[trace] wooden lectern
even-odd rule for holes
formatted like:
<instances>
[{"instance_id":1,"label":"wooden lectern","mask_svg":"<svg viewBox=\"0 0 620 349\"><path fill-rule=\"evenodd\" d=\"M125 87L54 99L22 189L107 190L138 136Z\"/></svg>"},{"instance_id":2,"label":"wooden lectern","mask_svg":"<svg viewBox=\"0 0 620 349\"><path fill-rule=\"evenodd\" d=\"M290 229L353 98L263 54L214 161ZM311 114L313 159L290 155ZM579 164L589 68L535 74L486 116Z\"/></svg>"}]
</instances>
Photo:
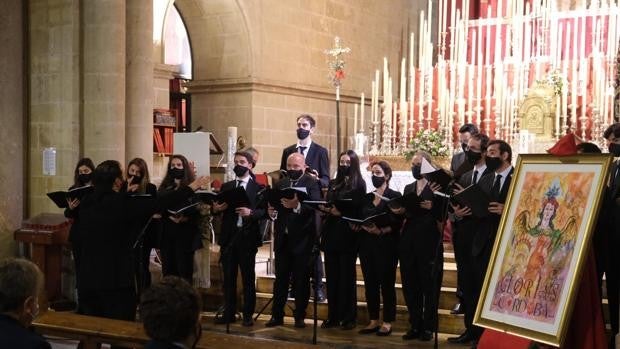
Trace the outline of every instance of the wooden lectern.
<instances>
[{"instance_id":1,"label":"wooden lectern","mask_svg":"<svg viewBox=\"0 0 620 349\"><path fill-rule=\"evenodd\" d=\"M68 237L69 229L71 225L70 221L61 214L43 213L22 222L22 227L13 233L15 240L24 245L25 254L28 257L41 269L45 276L45 288L46 298L49 302L49 304L53 309L56 302L62 299L61 279L62 269L62 251L63 245L68 245Z\"/></svg>"}]
</instances>

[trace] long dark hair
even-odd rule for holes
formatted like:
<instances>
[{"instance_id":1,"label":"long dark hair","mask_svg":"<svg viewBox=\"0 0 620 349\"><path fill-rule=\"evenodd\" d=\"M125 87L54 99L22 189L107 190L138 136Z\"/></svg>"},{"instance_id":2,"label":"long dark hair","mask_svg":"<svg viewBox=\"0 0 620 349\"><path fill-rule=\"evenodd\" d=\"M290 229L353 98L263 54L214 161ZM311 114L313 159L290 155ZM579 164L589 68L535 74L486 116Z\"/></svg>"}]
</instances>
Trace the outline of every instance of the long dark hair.
<instances>
[{"instance_id":1,"label":"long dark hair","mask_svg":"<svg viewBox=\"0 0 620 349\"><path fill-rule=\"evenodd\" d=\"M165 190L174 189L176 186L174 179L172 176L170 171L171 169L173 159L178 159L182 161L184 172L184 176L179 183L182 185L187 185L194 181L195 177L193 172L186 157L182 155L178 154L173 154L170 159L168 163L166 176L165 176L160 185L159 190Z\"/></svg>"},{"instance_id":2,"label":"long dark hair","mask_svg":"<svg viewBox=\"0 0 620 349\"><path fill-rule=\"evenodd\" d=\"M145 194L147 185L150 181L150 177L147 164L144 159L140 158L133 158L128 164L125 172L126 178L130 178L129 172L129 168L133 165L137 166L142 176L142 180L139 184L138 193Z\"/></svg>"},{"instance_id":3,"label":"long dark hair","mask_svg":"<svg viewBox=\"0 0 620 349\"><path fill-rule=\"evenodd\" d=\"M348 185L350 189L357 189L361 183L365 183L361 174L359 156L352 150L347 150L339 154L338 160L338 164L343 155L347 155L350 159L350 166L348 176L348 182L346 179L347 177L338 172L334 181L336 186Z\"/></svg>"},{"instance_id":4,"label":"long dark hair","mask_svg":"<svg viewBox=\"0 0 620 349\"><path fill-rule=\"evenodd\" d=\"M79 168L82 166L86 166L91 169L91 173L94 173L95 169L95 166L93 162L90 158L81 158L77 163L74 170L74 179L73 177L74 182L74 186L77 187L83 185L83 184L79 182Z\"/></svg>"}]
</instances>

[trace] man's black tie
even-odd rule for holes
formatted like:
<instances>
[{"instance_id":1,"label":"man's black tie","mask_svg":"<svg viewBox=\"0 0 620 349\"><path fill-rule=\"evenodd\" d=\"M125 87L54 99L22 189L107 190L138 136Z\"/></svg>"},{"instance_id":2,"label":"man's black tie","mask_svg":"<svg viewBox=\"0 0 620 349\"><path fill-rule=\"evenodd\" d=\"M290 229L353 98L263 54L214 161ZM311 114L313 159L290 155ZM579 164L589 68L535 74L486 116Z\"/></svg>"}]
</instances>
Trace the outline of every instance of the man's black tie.
<instances>
[{"instance_id":1,"label":"man's black tie","mask_svg":"<svg viewBox=\"0 0 620 349\"><path fill-rule=\"evenodd\" d=\"M499 198L500 194L501 182L502 175L497 174L495 178L495 179L491 192L494 198Z\"/></svg>"},{"instance_id":2,"label":"man's black tie","mask_svg":"<svg viewBox=\"0 0 620 349\"><path fill-rule=\"evenodd\" d=\"M305 146L298 146L298 148L297 148L299 153L304 154L305 149L307 149L307 147Z\"/></svg>"},{"instance_id":3,"label":"man's black tie","mask_svg":"<svg viewBox=\"0 0 620 349\"><path fill-rule=\"evenodd\" d=\"M241 187L242 185L242 181L241 180L237 180L237 184L236 187Z\"/></svg>"},{"instance_id":4,"label":"man's black tie","mask_svg":"<svg viewBox=\"0 0 620 349\"><path fill-rule=\"evenodd\" d=\"M479 174L478 170L475 170L474 173L472 184L476 184L478 179L478 174Z\"/></svg>"}]
</instances>

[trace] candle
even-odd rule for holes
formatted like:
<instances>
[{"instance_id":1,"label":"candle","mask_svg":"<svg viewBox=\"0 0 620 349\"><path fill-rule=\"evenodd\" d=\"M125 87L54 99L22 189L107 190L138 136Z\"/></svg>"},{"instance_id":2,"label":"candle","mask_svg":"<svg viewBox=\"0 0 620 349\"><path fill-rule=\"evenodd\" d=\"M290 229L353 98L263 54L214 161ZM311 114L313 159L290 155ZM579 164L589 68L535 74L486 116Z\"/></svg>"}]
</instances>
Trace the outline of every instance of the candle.
<instances>
[{"instance_id":1,"label":"candle","mask_svg":"<svg viewBox=\"0 0 620 349\"><path fill-rule=\"evenodd\" d=\"M400 85L400 93L399 98L401 102L406 100L406 62L405 58L402 58L401 63Z\"/></svg>"},{"instance_id":2,"label":"candle","mask_svg":"<svg viewBox=\"0 0 620 349\"><path fill-rule=\"evenodd\" d=\"M361 93L361 98L360 109L361 107L360 116L360 127L359 132L363 132L362 133L365 131L364 122L364 118L365 102L365 98L364 93Z\"/></svg>"},{"instance_id":3,"label":"candle","mask_svg":"<svg viewBox=\"0 0 620 349\"><path fill-rule=\"evenodd\" d=\"M353 133L354 135L357 133L358 125L358 105L356 104L354 104L354 124Z\"/></svg>"}]
</instances>

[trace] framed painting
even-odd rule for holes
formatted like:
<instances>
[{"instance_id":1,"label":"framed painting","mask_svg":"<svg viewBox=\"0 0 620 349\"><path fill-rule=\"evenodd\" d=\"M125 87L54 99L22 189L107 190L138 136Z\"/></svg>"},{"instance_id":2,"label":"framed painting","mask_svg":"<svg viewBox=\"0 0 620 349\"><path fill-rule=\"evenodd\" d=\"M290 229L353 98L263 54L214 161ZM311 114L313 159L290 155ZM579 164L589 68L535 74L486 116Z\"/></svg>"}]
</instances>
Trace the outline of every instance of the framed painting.
<instances>
[{"instance_id":1,"label":"framed painting","mask_svg":"<svg viewBox=\"0 0 620 349\"><path fill-rule=\"evenodd\" d=\"M610 166L613 160L611 156L590 154L562 157L543 154L527 154L519 156L498 230L474 320L475 324L555 346L561 345L567 329L578 288L581 271L589 252L591 236L594 229L606 186Z\"/></svg>"}]
</instances>

